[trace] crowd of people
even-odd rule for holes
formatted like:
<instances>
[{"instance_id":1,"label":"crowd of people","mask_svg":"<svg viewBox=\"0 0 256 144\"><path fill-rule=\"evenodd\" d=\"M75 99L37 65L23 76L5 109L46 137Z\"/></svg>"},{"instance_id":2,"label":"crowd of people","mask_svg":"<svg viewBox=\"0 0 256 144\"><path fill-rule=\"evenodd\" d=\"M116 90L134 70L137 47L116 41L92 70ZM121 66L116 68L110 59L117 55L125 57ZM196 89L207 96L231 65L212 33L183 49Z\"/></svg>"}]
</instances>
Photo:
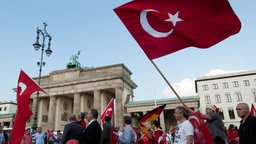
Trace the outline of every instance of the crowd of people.
<instances>
[{"instance_id":1,"label":"crowd of people","mask_svg":"<svg viewBox=\"0 0 256 144\"><path fill-rule=\"evenodd\" d=\"M185 105L176 107L174 111L174 118L178 121L178 125L172 126L165 131L162 129L158 120L154 120L145 126L146 130L143 130L139 128L135 128L132 124L132 117L126 114L123 118L123 125L121 131L120 126L113 126L111 123L111 117L106 116L102 127L97 120L99 115L97 109L90 109L88 113L81 112L78 115L70 114L68 119L69 123L65 125L63 132L59 129L56 134L49 132L42 132L42 127L38 127L36 131L32 131L29 127L25 131L24 136L21 142L23 144L95 144L146 144L194 144L194 135L195 129L188 119L188 116L196 112ZM237 114L241 119L239 128L232 124L231 123L226 131L225 130L222 120L216 112L216 108L212 105L206 105L206 114L202 114L202 118L204 119L215 144L256 144L256 117L251 116L248 104L244 103L239 103L236 107ZM0 144L9 144L9 137L7 133L2 130L0 126ZM85 118L86 116L89 124L86 124Z\"/></svg>"}]
</instances>

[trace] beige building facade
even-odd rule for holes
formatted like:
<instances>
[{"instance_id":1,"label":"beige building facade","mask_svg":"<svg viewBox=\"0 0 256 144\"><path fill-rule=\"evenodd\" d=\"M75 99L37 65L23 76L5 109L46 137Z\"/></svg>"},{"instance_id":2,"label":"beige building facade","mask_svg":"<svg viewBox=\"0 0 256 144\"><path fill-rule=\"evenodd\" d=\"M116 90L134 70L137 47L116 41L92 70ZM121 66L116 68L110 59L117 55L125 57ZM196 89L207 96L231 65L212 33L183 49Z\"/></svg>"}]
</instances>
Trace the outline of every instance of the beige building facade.
<instances>
[{"instance_id":1,"label":"beige building facade","mask_svg":"<svg viewBox=\"0 0 256 144\"><path fill-rule=\"evenodd\" d=\"M0 127L1 125L4 129L7 128L12 127L14 122L15 114L16 116L17 107L17 103L14 101L1 101L0 104Z\"/></svg>"},{"instance_id":2,"label":"beige building facade","mask_svg":"<svg viewBox=\"0 0 256 144\"><path fill-rule=\"evenodd\" d=\"M195 81L196 87L196 91L200 98L201 111L204 113L205 111L206 104L212 104L217 106L220 110L220 114L227 129L229 125L233 124L239 127L241 118L238 117L236 110L236 105L241 102L246 103L251 107L252 104L256 105L256 70L252 71L244 71L217 75L209 76L198 77Z\"/></svg>"},{"instance_id":3,"label":"beige building facade","mask_svg":"<svg viewBox=\"0 0 256 144\"><path fill-rule=\"evenodd\" d=\"M59 130L63 130L66 123L68 123L65 113L72 114L70 113L77 114L80 112L88 112L92 108L97 109L99 113L99 117L111 99L115 97L115 105L116 109L115 118L115 122L118 124L122 124L122 117L124 114L124 107L126 102L132 101L133 90L138 86L131 80L132 73L125 65L121 64L114 65L107 66L101 67L84 69L78 68L74 68L62 70L53 71L48 75L41 78L41 82L40 86L48 93L41 93L40 91L38 102L38 113L37 126L41 126L45 132L46 129ZM30 105L34 113L36 106L36 92L31 97ZM27 123L27 126L32 126L33 122L33 115ZM36 78L33 80L38 81L38 79Z\"/></svg>"},{"instance_id":4,"label":"beige building facade","mask_svg":"<svg viewBox=\"0 0 256 144\"><path fill-rule=\"evenodd\" d=\"M38 113L37 126L43 127L43 131L50 129L54 131L63 130L65 125L68 123L66 113L71 114L77 114L81 112L87 112L92 108L98 109L99 115L98 120L100 123L99 117L113 97L115 100L114 115L112 121L113 125L123 126L123 116L129 114L136 112L143 114L161 105L166 104L165 110L159 117L160 122L163 129L168 129L172 125L177 125L177 122L173 116L174 110L177 106L181 106L180 102L177 98L173 98L157 100L140 101L134 102L133 99L134 95L133 91L137 86L131 79L132 72L123 64L117 64L115 65L105 66L101 67L84 69L79 68L75 68L53 71L49 75L41 77L41 82L40 86L47 92L45 93L40 92L38 100ZM189 97L182 97L183 102L190 107L198 110L199 104L199 96L191 96ZM30 105L33 112L35 112L36 106L36 92L31 97ZM26 125L27 127L32 126L34 120L32 115ZM33 79L37 82L38 78Z\"/></svg>"}]
</instances>

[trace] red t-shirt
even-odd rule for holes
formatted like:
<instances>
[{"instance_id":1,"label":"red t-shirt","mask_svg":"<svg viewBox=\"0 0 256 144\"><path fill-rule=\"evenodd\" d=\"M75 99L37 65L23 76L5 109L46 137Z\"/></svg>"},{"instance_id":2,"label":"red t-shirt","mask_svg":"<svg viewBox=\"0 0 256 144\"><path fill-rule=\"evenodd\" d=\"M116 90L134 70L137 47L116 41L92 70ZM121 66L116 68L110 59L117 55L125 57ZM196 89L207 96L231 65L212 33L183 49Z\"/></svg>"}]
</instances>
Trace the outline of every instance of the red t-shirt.
<instances>
[{"instance_id":1,"label":"red t-shirt","mask_svg":"<svg viewBox=\"0 0 256 144\"><path fill-rule=\"evenodd\" d=\"M144 144L153 144L152 139L153 138L150 138L148 134L144 134L142 139L143 143Z\"/></svg>"},{"instance_id":2,"label":"red t-shirt","mask_svg":"<svg viewBox=\"0 0 256 144\"><path fill-rule=\"evenodd\" d=\"M234 142L238 143L235 139L240 136L238 136L238 131L234 130L231 132L228 131L227 133L228 135L228 142L231 143L229 142L236 141Z\"/></svg>"},{"instance_id":3,"label":"red t-shirt","mask_svg":"<svg viewBox=\"0 0 256 144\"><path fill-rule=\"evenodd\" d=\"M157 129L157 131L156 129L154 133L155 143L157 144L158 142L159 137L162 136L163 132L161 129Z\"/></svg>"},{"instance_id":4,"label":"red t-shirt","mask_svg":"<svg viewBox=\"0 0 256 144\"><path fill-rule=\"evenodd\" d=\"M81 126L84 128L86 128L86 124L85 120L81 120Z\"/></svg>"}]
</instances>

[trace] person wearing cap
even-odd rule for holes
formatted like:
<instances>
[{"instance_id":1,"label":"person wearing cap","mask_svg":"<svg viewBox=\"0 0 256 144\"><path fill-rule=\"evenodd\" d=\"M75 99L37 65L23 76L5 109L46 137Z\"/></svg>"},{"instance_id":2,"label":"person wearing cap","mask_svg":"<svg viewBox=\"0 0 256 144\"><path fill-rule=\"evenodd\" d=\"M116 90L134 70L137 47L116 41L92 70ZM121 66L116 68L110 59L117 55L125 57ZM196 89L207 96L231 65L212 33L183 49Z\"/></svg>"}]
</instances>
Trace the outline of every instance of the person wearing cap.
<instances>
[{"instance_id":1,"label":"person wearing cap","mask_svg":"<svg viewBox=\"0 0 256 144\"><path fill-rule=\"evenodd\" d=\"M83 127L76 122L76 116L75 114L71 114L70 116L69 114L69 121L70 123L65 125L62 138L62 142L60 143L64 144L68 143L66 142L70 140L75 140L80 141L82 133L83 133Z\"/></svg>"},{"instance_id":2,"label":"person wearing cap","mask_svg":"<svg viewBox=\"0 0 256 144\"><path fill-rule=\"evenodd\" d=\"M216 144L226 144L227 142L227 136L223 128L223 123L221 117L216 112L216 107L214 105L208 104L206 106L206 115L202 114L203 118L206 119L206 123L213 138Z\"/></svg>"},{"instance_id":3,"label":"person wearing cap","mask_svg":"<svg viewBox=\"0 0 256 144\"><path fill-rule=\"evenodd\" d=\"M207 126L211 134L213 139L216 144L228 144L228 140L226 132L224 131L223 124L222 120L218 113L216 113L216 107L214 105L208 104L206 106L205 112L206 110L206 114L201 113L202 116L206 121ZM189 113L195 113L194 111L186 106L185 106Z\"/></svg>"}]
</instances>

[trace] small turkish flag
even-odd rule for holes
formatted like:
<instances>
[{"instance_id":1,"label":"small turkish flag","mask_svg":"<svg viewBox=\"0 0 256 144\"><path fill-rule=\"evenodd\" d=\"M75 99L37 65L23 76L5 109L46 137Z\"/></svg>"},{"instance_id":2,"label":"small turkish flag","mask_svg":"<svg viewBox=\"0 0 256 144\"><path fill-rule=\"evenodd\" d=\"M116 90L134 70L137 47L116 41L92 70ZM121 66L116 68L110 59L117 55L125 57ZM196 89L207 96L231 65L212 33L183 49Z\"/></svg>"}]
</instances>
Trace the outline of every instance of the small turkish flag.
<instances>
[{"instance_id":1,"label":"small turkish flag","mask_svg":"<svg viewBox=\"0 0 256 144\"><path fill-rule=\"evenodd\" d=\"M136 0L113 9L131 34L143 50L150 60L166 55L191 46L199 48L208 48L234 34L238 33L241 27L241 23L229 4L228 0Z\"/></svg>"},{"instance_id":2,"label":"small turkish flag","mask_svg":"<svg viewBox=\"0 0 256 144\"><path fill-rule=\"evenodd\" d=\"M253 103L252 104L250 112L251 116L252 116L256 117L256 110Z\"/></svg>"},{"instance_id":3,"label":"small turkish flag","mask_svg":"<svg viewBox=\"0 0 256 144\"><path fill-rule=\"evenodd\" d=\"M113 109L114 105L114 99L112 98L109 103L100 117L100 118L102 122L103 125L104 121L104 120L106 116L110 116L108 117L112 118Z\"/></svg>"},{"instance_id":4,"label":"small turkish flag","mask_svg":"<svg viewBox=\"0 0 256 144\"><path fill-rule=\"evenodd\" d=\"M194 143L197 144L215 144L215 143L209 130L203 118L202 117L201 113L198 111L194 113L188 118L188 119L193 126L194 128Z\"/></svg>"}]
</instances>

